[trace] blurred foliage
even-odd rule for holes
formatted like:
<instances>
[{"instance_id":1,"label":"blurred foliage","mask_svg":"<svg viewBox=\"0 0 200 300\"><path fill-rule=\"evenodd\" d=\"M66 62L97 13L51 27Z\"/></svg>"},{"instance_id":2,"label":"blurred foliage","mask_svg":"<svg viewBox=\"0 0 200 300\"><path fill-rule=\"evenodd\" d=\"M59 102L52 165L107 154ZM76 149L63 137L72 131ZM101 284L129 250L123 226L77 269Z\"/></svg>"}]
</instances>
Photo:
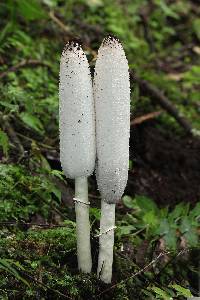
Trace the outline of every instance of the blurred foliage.
<instances>
[{"instance_id":1,"label":"blurred foliage","mask_svg":"<svg viewBox=\"0 0 200 300\"><path fill-rule=\"evenodd\" d=\"M173 250L177 249L178 243L181 237L189 247L198 247L199 243L198 232L199 225L200 207L200 203L197 203L195 207L191 209L189 203L186 204L181 202L181 203L177 205L171 210L167 207L159 209L153 200L149 198L142 196L138 196L133 199L128 196L124 196L122 200L125 206L130 209L134 209L132 214L127 214L119 223L119 231L117 231L117 237L121 240L124 235L128 235L130 238L132 234L135 243L135 234L138 232L143 232L142 239L137 240L140 242L145 239L152 241L154 240L156 236L163 239L165 243L165 247L169 249Z\"/></svg>"},{"instance_id":2,"label":"blurred foliage","mask_svg":"<svg viewBox=\"0 0 200 300\"><path fill-rule=\"evenodd\" d=\"M61 195L59 190L53 182L53 176L49 175L32 174L28 173L24 168L13 165L6 165L2 164L0 167L0 221L16 220L21 221L28 221L32 215L39 214L46 219L48 219L51 213L51 210L55 207L59 207L61 199Z\"/></svg>"},{"instance_id":3,"label":"blurred foliage","mask_svg":"<svg viewBox=\"0 0 200 300\"><path fill-rule=\"evenodd\" d=\"M88 275L78 274L76 264L76 251L74 215L66 207L61 198L61 193L55 179L63 180L62 173L52 168L46 156L55 157L55 151L59 151L58 132L58 79L60 55L64 45L68 40L75 37L81 40L93 70L98 48L103 38L110 33L120 38L126 51L130 69L163 91L178 108L191 122L195 129L200 129L199 117L200 111L199 99L200 85L200 8L197 1L171 0L114 0L9 0L0 2L0 94L0 156L2 160L0 167L0 238L0 299L65 299L68 295L72 299L91 299L98 296L104 299L133 299L133 295L138 299L184 299L191 294L197 295L197 289L190 292L191 286L190 278L197 278L198 274L197 267L198 256L195 249L199 247L199 223L200 207L198 203L195 207L181 203L174 207L159 208L151 199L140 195L135 198L126 195L123 199L123 212L117 211L118 226L116 232L114 275L116 287L99 296L106 287L101 284L94 274ZM151 103L149 97L143 95L136 84L132 91L131 110L138 114L157 110L156 105ZM157 126L179 134L183 133L173 118L164 112L158 119ZM92 232L98 232L100 213L98 208L90 208ZM165 253L163 258L136 276L132 276L151 262L161 252ZM44 223L53 224L59 227L45 228L30 223L35 219ZM190 247L193 258L189 259L186 252L179 256L179 252Z\"/></svg>"}]
</instances>

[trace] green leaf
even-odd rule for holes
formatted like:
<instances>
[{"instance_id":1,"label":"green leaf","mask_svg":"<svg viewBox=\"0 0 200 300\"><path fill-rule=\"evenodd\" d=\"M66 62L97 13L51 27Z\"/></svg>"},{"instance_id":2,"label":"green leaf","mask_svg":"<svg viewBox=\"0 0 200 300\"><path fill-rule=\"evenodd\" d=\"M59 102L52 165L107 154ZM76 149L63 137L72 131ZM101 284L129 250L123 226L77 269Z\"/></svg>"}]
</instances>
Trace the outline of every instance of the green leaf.
<instances>
[{"instance_id":1,"label":"green leaf","mask_svg":"<svg viewBox=\"0 0 200 300\"><path fill-rule=\"evenodd\" d=\"M137 204L143 212L148 212L152 210L155 212L158 212L159 211L157 206L153 200L147 197L143 196L138 196L137 194L136 198L136 202Z\"/></svg>"},{"instance_id":2,"label":"green leaf","mask_svg":"<svg viewBox=\"0 0 200 300\"><path fill-rule=\"evenodd\" d=\"M13 25L12 21L11 21L7 23L3 29L1 29L0 36L0 42L2 46L2 43L8 33L10 33L13 29Z\"/></svg>"},{"instance_id":3,"label":"green leaf","mask_svg":"<svg viewBox=\"0 0 200 300\"><path fill-rule=\"evenodd\" d=\"M143 217L144 224L148 225L151 228L155 228L158 224L158 218L154 211L150 211L146 213L145 214Z\"/></svg>"},{"instance_id":4,"label":"green leaf","mask_svg":"<svg viewBox=\"0 0 200 300\"><path fill-rule=\"evenodd\" d=\"M198 19L194 19L193 24L193 28L194 32L196 35L199 41L200 39L200 18L196 18Z\"/></svg>"},{"instance_id":5,"label":"green leaf","mask_svg":"<svg viewBox=\"0 0 200 300\"><path fill-rule=\"evenodd\" d=\"M52 7L56 7L58 0L43 0L43 3L52 8Z\"/></svg>"},{"instance_id":6,"label":"green leaf","mask_svg":"<svg viewBox=\"0 0 200 300\"><path fill-rule=\"evenodd\" d=\"M38 158L40 159L41 163L41 168L48 171L51 171L51 169L50 165L48 161L42 154L38 154Z\"/></svg>"},{"instance_id":7,"label":"green leaf","mask_svg":"<svg viewBox=\"0 0 200 300\"><path fill-rule=\"evenodd\" d=\"M191 220L197 217L200 217L200 202L198 202L195 207L191 210L189 216Z\"/></svg>"},{"instance_id":8,"label":"green leaf","mask_svg":"<svg viewBox=\"0 0 200 300\"><path fill-rule=\"evenodd\" d=\"M151 290L153 290L157 296L156 297L157 299L172 300L173 300L171 296L172 295L170 295L165 291L157 287L152 287ZM162 298L159 297L161 296Z\"/></svg>"},{"instance_id":9,"label":"green leaf","mask_svg":"<svg viewBox=\"0 0 200 300\"><path fill-rule=\"evenodd\" d=\"M132 170L133 168L133 161L131 160L129 160L129 170Z\"/></svg>"},{"instance_id":10,"label":"green leaf","mask_svg":"<svg viewBox=\"0 0 200 300\"><path fill-rule=\"evenodd\" d=\"M189 208L189 204L187 204L180 202L182 203L177 204L172 212L170 213L168 218L170 223L175 221L182 216L186 216L188 214Z\"/></svg>"},{"instance_id":11,"label":"green leaf","mask_svg":"<svg viewBox=\"0 0 200 300\"><path fill-rule=\"evenodd\" d=\"M170 286L178 292L177 295L180 296L189 297L193 296L190 291L190 290L187 289L179 285L175 284Z\"/></svg>"},{"instance_id":12,"label":"green leaf","mask_svg":"<svg viewBox=\"0 0 200 300\"><path fill-rule=\"evenodd\" d=\"M20 112L20 117L23 122L31 128L35 130L40 133L40 134L44 132L44 130L43 126L41 122L37 117L26 112L22 112L21 114Z\"/></svg>"},{"instance_id":13,"label":"green leaf","mask_svg":"<svg viewBox=\"0 0 200 300\"><path fill-rule=\"evenodd\" d=\"M38 267L38 261L32 261L31 264L30 264L33 269L37 269Z\"/></svg>"},{"instance_id":14,"label":"green leaf","mask_svg":"<svg viewBox=\"0 0 200 300\"><path fill-rule=\"evenodd\" d=\"M163 236L165 237L163 237L166 243L166 245L168 248L173 249L175 250L177 245L176 229L172 228L170 228L168 233Z\"/></svg>"},{"instance_id":15,"label":"green leaf","mask_svg":"<svg viewBox=\"0 0 200 300\"><path fill-rule=\"evenodd\" d=\"M93 208L91 206L89 211L90 213L90 217L94 217L96 220L100 220L101 216L101 210L97 208Z\"/></svg>"},{"instance_id":16,"label":"green leaf","mask_svg":"<svg viewBox=\"0 0 200 300\"><path fill-rule=\"evenodd\" d=\"M168 211L169 213L168 209L169 211L168 207L163 207L165 208L161 208L159 212L160 218L163 219L167 217L168 215Z\"/></svg>"},{"instance_id":17,"label":"green leaf","mask_svg":"<svg viewBox=\"0 0 200 300\"><path fill-rule=\"evenodd\" d=\"M162 219L160 222L160 224L157 230L156 229L156 233L162 236L163 235L165 235L169 233L170 227L167 219L165 218L166 219Z\"/></svg>"},{"instance_id":18,"label":"green leaf","mask_svg":"<svg viewBox=\"0 0 200 300\"><path fill-rule=\"evenodd\" d=\"M101 0L87 0L85 1L89 7L94 8L103 6L103 1Z\"/></svg>"},{"instance_id":19,"label":"green leaf","mask_svg":"<svg viewBox=\"0 0 200 300\"><path fill-rule=\"evenodd\" d=\"M17 112L19 107L18 105L13 104L1 101L0 100L0 105L4 106L4 107L9 109L10 112Z\"/></svg>"},{"instance_id":20,"label":"green leaf","mask_svg":"<svg viewBox=\"0 0 200 300\"><path fill-rule=\"evenodd\" d=\"M187 216L183 218L180 226L180 230L182 234L184 234L185 237L187 241L190 246L196 246L198 243L198 236L196 230L197 229L193 226L191 221L189 217L188 218Z\"/></svg>"},{"instance_id":21,"label":"green leaf","mask_svg":"<svg viewBox=\"0 0 200 300\"><path fill-rule=\"evenodd\" d=\"M0 146L1 146L3 150L3 154L7 157L8 155L9 145L9 141L8 137L6 133L0 129Z\"/></svg>"},{"instance_id":22,"label":"green leaf","mask_svg":"<svg viewBox=\"0 0 200 300\"><path fill-rule=\"evenodd\" d=\"M26 285L30 287L30 284L22 277L21 276L16 269L12 267L12 264L14 264L19 267L19 265L15 263L11 260L5 259L0 259L0 269L6 270L5 271L10 273L17 279L21 281ZM20 269L24 268L21 265L20 264Z\"/></svg>"},{"instance_id":23,"label":"green leaf","mask_svg":"<svg viewBox=\"0 0 200 300\"><path fill-rule=\"evenodd\" d=\"M42 19L46 17L46 14L39 2L40 1L34 0L18 0L17 2L17 6L19 14L25 19L29 21L37 20L38 19Z\"/></svg>"},{"instance_id":24,"label":"green leaf","mask_svg":"<svg viewBox=\"0 0 200 300\"><path fill-rule=\"evenodd\" d=\"M191 230L183 235L185 236L187 242L189 245L189 246L193 247L198 246L198 235L194 227L193 230Z\"/></svg>"},{"instance_id":25,"label":"green leaf","mask_svg":"<svg viewBox=\"0 0 200 300\"><path fill-rule=\"evenodd\" d=\"M156 2L164 13L165 15L175 19L179 19L180 18L179 15L172 10L169 5L166 4L165 0L156 0Z\"/></svg>"},{"instance_id":26,"label":"green leaf","mask_svg":"<svg viewBox=\"0 0 200 300\"><path fill-rule=\"evenodd\" d=\"M120 237L124 235L130 235L131 232L136 229L133 225L123 225L119 226L116 233L118 237Z\"/></svg>"},{"instance_id":27,"label":"green leaf","mask_svg":"<svg viewBox=\"0 0 200 300\"><path fill-rule=\"evenodd\" d=\"M186 216L182 218L182 223L181 221L180 230L182 234L183 232L183 234L190 231L191 229L191 223L188 217Z\"/></svg>"},{"instance_id":28,"label":"green leaf","mask_svg":"<svg viewBox=\"0 0 200 300\"><path fill-rule=\"evenodd\" d=\"M60 203L61 201L61 192L56 186L52 185L51 190L51 191L56 197L59 201Z\"/></svg>"},{"instance_id":29,"label":"green leaf","mask_svg":"<svg viewBox=\"0 0 200 300\"><path fill-rule=\"evenodd\" d=\"M130 196L126 195L122 198L122 201L127 208L133 209L135 205L135 201Z\"/></svg>"},{"instance_id":30,"label":"green leaf","mask_svg":"<svg viewBox=\"0 0 200 300\"><path fill-rule=\"evenodd\" d=\"M51 174L54 176L58 177L59 179L63 181L64 180L63 175L64 174L63 171L55 170L51 170Z\"/></svg>"}]
</instances>

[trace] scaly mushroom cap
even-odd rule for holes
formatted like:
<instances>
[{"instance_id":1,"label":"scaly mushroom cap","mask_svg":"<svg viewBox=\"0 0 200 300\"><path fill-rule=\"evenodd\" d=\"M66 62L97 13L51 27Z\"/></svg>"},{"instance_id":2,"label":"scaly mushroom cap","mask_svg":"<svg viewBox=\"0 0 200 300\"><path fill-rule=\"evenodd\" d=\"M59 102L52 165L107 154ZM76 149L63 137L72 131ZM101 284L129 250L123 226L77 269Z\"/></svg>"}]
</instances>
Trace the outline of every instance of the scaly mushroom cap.
<instances>
[{"instance_id":1,"label":"scaly mushroom cap","mask_svg":"<svg viewBox=\"0 0 200 300\"><path fill-rule=\"evenodd\" d=\"M130 85L128 67L128 63L122 46L118 39L108 36L110 37L105 38L100 48L99 49L95 68L94 83L94 92L96 115L96 139L97 155L96 174L98 187L102 197L107 203L116 203L121 197L125 189L128 177L129 153L130 121Z\"/></svg>"},{"instance_id":2,"label":"scaly mushroom cap","mask_svg":"<svg viewBox=\"0 0 200 300\"><path fill-rule=\"evenodd\" d=\"M59 100L59 113L60 145L60 158L63 171L68 178L74 178L84 176L89 176L93 172L95 164L95 158L96 154L95 149L95 125L94 106L91 76L87 59L80 45L75 42L68 42L65 47L61 55L60 68Z\"/></svg>"}]
</instances>

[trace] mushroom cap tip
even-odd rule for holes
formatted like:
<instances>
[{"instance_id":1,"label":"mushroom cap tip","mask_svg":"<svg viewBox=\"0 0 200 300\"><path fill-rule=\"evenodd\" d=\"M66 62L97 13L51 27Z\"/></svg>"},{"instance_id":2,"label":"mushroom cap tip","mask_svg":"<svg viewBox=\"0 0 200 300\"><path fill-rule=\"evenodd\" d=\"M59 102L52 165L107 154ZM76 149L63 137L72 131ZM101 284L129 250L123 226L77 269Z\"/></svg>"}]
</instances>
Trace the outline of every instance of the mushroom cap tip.
<instances>
[{"instance_id":1,"label":"mushroom cap tip","mask_svg":"<svg viewBox=\"0 0 200 300\"><path fill-rule=\"evenodd\" d=\"M83 52L80 40L72 39L74 40L69 40L66 44L62 52L62 56L65 56L66 54L75 53L79 51Z\"/></svg>"},{"instance_id":2,"label":"mushroom cap tip","mask_svg":"<svg viewBox=\"0 0 200 300\"><path fill-rule=\"evenodd\" d=\"M120 38L118 38L115 36L111 34L107 35L104 39L102 43L102 46L111 46L119 44L121 45L121 43L119 39Z\"/></svg>"}]
</instances>

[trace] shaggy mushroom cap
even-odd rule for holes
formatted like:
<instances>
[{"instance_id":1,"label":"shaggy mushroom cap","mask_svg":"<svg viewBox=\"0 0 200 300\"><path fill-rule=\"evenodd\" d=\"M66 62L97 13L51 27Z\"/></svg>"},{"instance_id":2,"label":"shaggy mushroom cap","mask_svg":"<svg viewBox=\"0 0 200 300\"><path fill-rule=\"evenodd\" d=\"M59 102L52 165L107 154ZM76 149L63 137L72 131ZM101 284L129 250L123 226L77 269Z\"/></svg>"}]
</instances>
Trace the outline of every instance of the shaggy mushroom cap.
<instances>
[{"instance_id":1,"label":"shaggy mushroom cap","mask_svg":"<svg viewBox=\"0 0 200 300\"><path fill-rule=\"evenodd\" d=\"M68 178L74 178L84 176L90 176L94 169L96 153L95 152L95 125L94 106L91 76L88 61L80 45L76 42L68 42L65 47L61 55L60 68L59 100L59 116L60 124L59 122L60 138L60 158L63 171Z\"/></svg>"},{"instance_id":2,"label":"shaggy mushroom cap","mask_svg":"<svg viewBox=\"0 0 200 300\"><path fill-rule=\"evenodd\" d=\"M116 203L121 197L126 186L128 177L129 155L130 120L130 85L128 67L128 63L122 46L118 39L110 36L105 38L99 49L95 68L94 81L94 93L96 113L96 134L97 156L96 174L98 187L102 197L107 203Z\"/></svg>"}]
</instances>

